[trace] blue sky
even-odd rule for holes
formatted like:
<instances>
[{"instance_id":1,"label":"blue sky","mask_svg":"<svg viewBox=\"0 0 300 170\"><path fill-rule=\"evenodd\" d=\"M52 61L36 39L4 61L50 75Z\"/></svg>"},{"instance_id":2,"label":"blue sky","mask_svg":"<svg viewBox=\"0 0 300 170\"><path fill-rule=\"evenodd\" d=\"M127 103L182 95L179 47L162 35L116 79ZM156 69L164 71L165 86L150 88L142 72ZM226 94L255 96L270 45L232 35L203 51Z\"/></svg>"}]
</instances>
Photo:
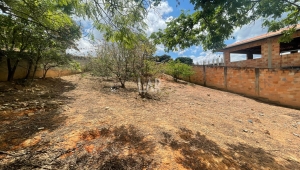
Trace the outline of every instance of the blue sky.
<instances>
[{"instance_id":1,"label":"blue sky","mask_svg":"<svg viewBox=\"0 0 300 170\"><path fill-rule=\"evenodd\" d=\"M179 6L177 6L177 2L174 0L169 0L161 3L158 7L149 9L148 15L145 21L148 25L148 29L146 31L147 35L149 35L153 32L166 28L166 21L179 16L182 10L188 10L193 11L193 5L187 0L181 0ZM73 50L68 50L68 52L73 53L79 55L95 55L95 52L98 47L94 45L103 38L102 37L101 33L96 30L92 28L92 22L88 20L84 20L80 18L75 18L76 21L80 23L83 29L84 36L89 33L93 33L95 38L96 42L91 41L88 36L85 36L78 41L78 47L80 50L80 52ZM170 51L169 53L165 53L163 45L157 45L157 50L156 55L169 54L172 58L181 57L179 56L191 57L194 61L194 63L200 63L204 61L210 61L214 58L221 56L222 57L222 53L215 53L215 54L210 51L203 51L201 46L194 46L190 48L177 51ZM236 28L233 34L235 38L234 40L232 39L225 41L227 45L232 43L263 34L267 32L267 29L261 27L261 22L262 21L258 20L248 25L246 25L241 28ZM238 55L233 58L233 60L239 60L244 58Z\"/></svg>"}]
</instances>

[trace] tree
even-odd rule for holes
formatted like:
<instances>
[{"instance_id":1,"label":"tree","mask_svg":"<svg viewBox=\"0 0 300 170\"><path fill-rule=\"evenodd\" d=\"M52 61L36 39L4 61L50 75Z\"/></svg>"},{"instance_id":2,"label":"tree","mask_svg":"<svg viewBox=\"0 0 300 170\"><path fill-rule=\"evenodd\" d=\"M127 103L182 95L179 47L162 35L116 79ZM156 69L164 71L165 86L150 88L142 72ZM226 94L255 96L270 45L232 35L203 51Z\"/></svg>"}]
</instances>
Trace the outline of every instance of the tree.
<instances>
[{"instance_id":1,"label":"tree","mask_svg":"<svg viewBox=\"0 0 300 170\"><path fill-rule=\"evenodd\" d=\"M54 31L50 30L46 30L40 26L12 16L0 15L0 21L2 30L0 33L0 47L3 51L7 62L8 76L7 80L9 81L13 80L14 74L19 62L23 60L28 62L27 74L26 74L25 78L28 78L30 74L32 66L34 66L33 77L39 64L43 52L51 48L59 48L65 50L70 47L75 47L75 41L81 36L79 27L73 22L70 24L63 27L58 28Z\"/></svg>"},{"instance_id":2,"label":"tree","mask_svg":"<svg viewBox=\"0 0 300 170\"><path fill-rule=\"evenodd\" d=\"M192 59L189 57L179 57L174 60L176 61L180 61L182 63L189 65L193 65L193 59Z\"/></svg>"},{"instance_id":3,"label":"tree","mask_svg":"<svg viewBox=\"0 0 300 170\"><path fill-rule=\"evenodd\" d=\"M122 88L125 88L125 83L129 80L132 75L132 70L131 63L132 65L133 56L130 52L123 44L119 43L114 43L106 42L102 44L102 45L99 49L98 53L98 57L96 60L101 61L97 64L94 63L96 67L92 68L94 69L93 73L94 72L100 71L101 72L105 70L113 74L120 83ZM104 74L98 72L97 74L99 75ZM110 73L106 73L105 75L109 74Z\"/></svg>"},{"instance_id":4,"label":"tree","mask_svg":"<svg viewBox=\"0 0 300 170\"><path fill-rule=\"evenodd\" d=\"M122 88L125 88L125 83L130 80L136 80L139 90L139 94L144 98L147 94L148 84L150 79L157 75L162 70L160 65L156 64L156 62L151 60L152 56L156 49L154 45L143 35L132 37L134 38L139 37L138 43L134 43L133 46L128 46L126 41L123 45L122 41L118 42L107 42L103 43L99 50L97 58L93 60L91 64L94 75L107 76L114 75L120 83Z\"/></svg>"},{"instance_id":5,"label":"tree","mask_svg":"<svg viewBox=\"0 0 300 170\"><path fill-rule=\"evenodd\" d=\"M217 50L225 47L224 40L235 37L231 37L234 29L253 22L258 19L262 19L263 21L262 27L268 27L268 31L276 31L285 27L289 27L289 29L283 31L283 35L279 41L286 42L291 41L291 36L296 30L296 25L298 24L300 15L300 3L296 0L261 0L257 1L243 0L232 0L228 1L214 0L206 1L208 0L189 0L194 6L195 11L191 14L182 12L180 16L167 23L167 28L151 35L151 36L156 44L163 44L166 48L167 51L187 48L193 45L201 45L204 50Z\"/></svg>"},{"instance_id":6,"label":"tree","mask_svg":"<svg viewBox=\"0 0 300 170\"><path fill-rule=\"evenodd\" d=\"M128 38L127 32L129 33L122 23L126 23L128 25L135 25L135 28L143 27L144 23L144 19L147 13L147 9L154 6L157 6L161 0L123 0L119 1L115 0L88 0L86 1L80 0L19 0L0 0L0 15L10 15L16 18L22 19L41 26L48 30L55 30L60 27L71 22L70 16L75 16L89 19L94 21L94 26L102 31L105 30L105 36L109 38L114 31L119 31L119 37ZM123 19L119 17L123 15ZM118 16L118 19L114 16Z\"/></svg>"},{"instance_id":7,"label":"tree","mask_svg":"<svg viewBox=\"0 0 300 170\"><path fill-rule=\"evenodd\" d=\"M45 51L43 51L41 61L40 61L42 69L43 69L43 74L42 78L45 79L48 71L53 68L61 66L67 65L72 62L70 56L66 55L64 50L56 49L52 48Z\"/></svg>"},{"instance_id":8,"label":"tree","mask_svg":"<svg viewBox=\"0 0 300 170\"><path fill-rule=\"evenodd\" d=\"M49 31L45 32L39 27L36 28L35 33L35 37L34 41L31 42L31 46L30 50L32 54L32 58L34 66L34 70L32 76L34 79L36 71L41 61L49 64L43 65L47 67L43 67L49 69L45 72L45 76L47 72L50 68L58 66L67 64L69 59L67 58L70 56L65 55L66 48L67 49L72 47L76 49L75 45L76 47L75 41L79 39L81 36L81 34L79 26L75 24L74 20L73 23L74 24L59 28L57 31ZM54 63L56 63L49 68L48 67ZM49 59L46 58L49 57Z\"/></svg>"},{"instance_id":9,"label":"tree","mask_svg":"<svg viewBox=\"0 0 300 170\"><path fill-rule=\"evenodd\" d=\"M160 56L156 56L157 60L155 61L159 62L163 62L164 63L170 61L168 60L172 60L171 56L167 55L168 54L164 54Z\"/></svg>"},{"instance_id":10,"label":"tree","mask_svg":"<svg viewBox=\"0 0 300 170\"><path fill-rule=\"evenodd\" d=\"M72 20L70 16L77 8L78 10L82 7L78 4L79 0L63 0L59 1L51 0L37 0L39 1L33 0L0 0L0 15L6 15L11 16L14 20L18 19L28 23L38 25L42 27L47 30L56 30L56 29L69 24L72 24Z\"/></svg>"},{"instance_id":11,"label":"tree","mask_svg":"<svg viewBox=\"0 0 300 170\"><path fill-rule=\"evenodd\" d=\"M102 52L103 53L99 52L98 55L98 57L92 59L89 63L89 67L91 70L93 75L98 76L103 76L107 78L112 76L112 73L108 66L110 63L111 57Z\"/></svg>"},{"instance_id":12,"label":"tree","mask_svg":"<svg viewBox=\"0 0 300 170\"><path fill-rule=\"evenodd\" d=\"M176 80L176 83L181 76L183 78L188 77L190 76L195 73L193 71L192 69L192 66L186 65L188 64L181 63L181 62L177 60L178 61L169 61L166 66L166 73L172 76L173 76L175 82Z\"/></svg>"},{"instance_id":13,"label":"tree","mask_svg":"<svg viewBox=\"0 0 300 170\"><path fill-rule=\"evenodd\" d=\"M134 54L134 58L132 66L133 66L133 74L137 82L137 85L139 90L139 94L142 98L147 97L149 93L148 92L151 80L151 78L153 82L157 80L153 80L156 76L162 72L162 68L161 65L152 60L153 59L153 55L156 50L156 49L155 45L145 38L138 43L136 44L135 48L132 49L132 53Z\"/></svg>"},{"instance_id":14,"label":"tree","mask_svg":"<svg viewBox=\"0 0 300 170\"><path fill-rule=\"evenodd\" d=\"M19 19L15 20L11 19L13 17L11 16L0 15L1 32L0 33L0 50L1 48L6 59L8 75L7 79L8 81L12 81L15 72L17 67L20 60L26 56L25 49L26 51L32 38L31 25Z\"/></svg>"}]
</instances>

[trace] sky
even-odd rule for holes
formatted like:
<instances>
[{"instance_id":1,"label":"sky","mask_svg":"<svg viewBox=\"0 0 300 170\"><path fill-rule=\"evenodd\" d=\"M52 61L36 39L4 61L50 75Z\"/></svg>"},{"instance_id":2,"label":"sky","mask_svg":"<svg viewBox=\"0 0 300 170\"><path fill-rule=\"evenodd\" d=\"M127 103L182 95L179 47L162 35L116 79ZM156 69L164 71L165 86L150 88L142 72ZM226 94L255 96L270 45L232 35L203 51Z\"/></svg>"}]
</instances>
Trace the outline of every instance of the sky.
<instances>
[{"instance_id":1,"label":"sky","mask_svg":"<svg viewBox=\"0 0 300 170\"><path fill-rule=\"evenodd\" d=\"M147 22L148 27L146 31L147 35L150 36L152 32L156 32L160 29L166 28L166 22L173 18L179 17L181 10L188 10L193 11L193 5L187 0L181 0L178 7L176 0L169 0L161 3L158 7L149 9L148 15L145 19L146 24ZM88 20L84 20L81 18L73 18L82 26L83 37L77 42L79 51L70 48L67 52L77 55L85 56L89 55L96 56L97 44L101 41L102 37L101 33L95 29L93 29L93 25L92 21ZM178 57L188 57L192 58L195 64L210 61L215 58L219 57L223 57L223 53L213 53L210 51L203 51L202 46L193 46L193 47L177 51L165 52L163 45L157 45L157 50L155 55L161 55L166 54L170 55L174 59ZM267 28L262 28L261 24L262 22L260 19L250 24L236 29L235 28L233 35L236 39L229 39L225 41L225 44L229 45L229 44L263 34L267 32ZM232 61L236 61L244 59L242 55L237 55L232 57ZM91 40L88 33L94 33L95 41Z\"/></svg>"}]
</instances>

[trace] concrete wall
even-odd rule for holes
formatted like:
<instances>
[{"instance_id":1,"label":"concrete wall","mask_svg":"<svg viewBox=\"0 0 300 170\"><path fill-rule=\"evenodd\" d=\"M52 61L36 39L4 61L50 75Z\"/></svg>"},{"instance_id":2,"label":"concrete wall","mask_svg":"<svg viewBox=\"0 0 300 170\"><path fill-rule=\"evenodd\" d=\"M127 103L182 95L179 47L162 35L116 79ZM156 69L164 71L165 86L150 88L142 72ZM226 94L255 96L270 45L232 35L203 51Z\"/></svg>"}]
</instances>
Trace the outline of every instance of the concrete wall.
<instances>
[{"instance_id":1,"label":"concrete wall","mask_svg":"<svg viewBox=\"0 0 300 170\"><path fill-rule=\"evenodd\" d=\"M195 75L191 76L189 80L193 83L228 91L245 95L251 97L286 106L294 108L300 109L300 70L290 69L276 69L254 68L240 68L236 67L216 66L194 66Z\"/></svg>"},{"instance_id":2,"label":"concrete wall","mask_svg":"<svg viewBox=\"0 0 300 170\"><path fill-rule=\"evenodd\" d=\"M48 71L46 77L58 77L73 74L78 72L79 71L70 70L63 68L53 68ZM21 79L25 77L27 72L28 64L24 61L20 61L14 75L14 79ZM5 59L1 61L0 62L0 81L6 81L7 79L8 73L7 68L6 61ZM39 68L38 69L35 76L37 78L42 77L43 73L43 69ZM31 73L30 75L32 75L33 71L33 67Z\"/></svg>"}]
</instances>

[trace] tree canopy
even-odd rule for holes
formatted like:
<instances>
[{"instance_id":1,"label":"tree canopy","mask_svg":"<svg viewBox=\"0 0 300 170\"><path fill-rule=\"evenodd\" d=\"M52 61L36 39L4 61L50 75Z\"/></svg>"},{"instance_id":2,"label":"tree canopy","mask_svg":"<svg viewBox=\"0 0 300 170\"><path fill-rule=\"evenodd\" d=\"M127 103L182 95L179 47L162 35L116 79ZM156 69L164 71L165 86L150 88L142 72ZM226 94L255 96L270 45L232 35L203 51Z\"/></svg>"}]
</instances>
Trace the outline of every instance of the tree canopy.
<instances>
[{"instance_id":1,"label":"tree canopy","mask_svg":"<svg viewBox=\"0 0 300 170\"><path fill-rule=\"evenodd\" d=\"M163 62L164 63L170 61L168 60L172 60L171 56L166 54L164 54L160 56L155 56L157 62Z\"/></svg>"},{"instance_id":2,"label":"tree canopy","mask_svg":"<svg viewBox=\"0 0 300 170\"><path fill-rule=\"evenodd\" d=\"M294 33L300 16L300 3L296 0L261 0L257 1L245 0L232 0L228 1L216 0L189 0L194 6L195 11L191 14L183 11L179 17L174 19L167 23L167 28L151 35L151 36L156 44L163 44L167 50L165 51L182 49L190 47L194 45L201 45L204 50L217 50L225 47L224 41L232 37L233 30L237 28L255 21L258 19L262 19L262 27L268 27L268 31L275 31L288 26L290 29L283 31L283 35L281 41L286 42L290 41L292 33Z\"/></svg>"},{"instance_id":3,"label":"tree canopy","mask_svg":"<svg viewBox=\"0 0 300 170\"><path fill-rule=\"evenodd\" d=\"M28 74L33 63L36 71L37 64L42 61L41 58L47 56L43 51L52 50L61 53L65 53L66 49L71 47L75 48L75 40L81 37L80 26L72 19L76 16L85 19L87 18L93 21L95 27L102 32L107 41L121 42L129 48L134 46L139 40L143 39L140 33L145 27L144 19L146 15L148 6L159 4L159 0L152 1L148 0L124 0L120 1L112 0L89 0L87 1L77 0L5 0L0 0L0 27L2 30L0 34L0 48L1 54L7 59L8 80L12 80L19 61L28 59L29 65ZM62 59L65 57L56 57L56 59Z\"/></svg>"},{"instance_id":4,"label":"tree canopy","mask_svg":"<svg viewBox=\"0 0 300 170\"><path fill-rule=\"evenodd\" d=\"M174 60L176 61L180 61L182 63L189 65L193 65L193 59L189 57L179 57Z\"/></svg>"}]
</instances>

